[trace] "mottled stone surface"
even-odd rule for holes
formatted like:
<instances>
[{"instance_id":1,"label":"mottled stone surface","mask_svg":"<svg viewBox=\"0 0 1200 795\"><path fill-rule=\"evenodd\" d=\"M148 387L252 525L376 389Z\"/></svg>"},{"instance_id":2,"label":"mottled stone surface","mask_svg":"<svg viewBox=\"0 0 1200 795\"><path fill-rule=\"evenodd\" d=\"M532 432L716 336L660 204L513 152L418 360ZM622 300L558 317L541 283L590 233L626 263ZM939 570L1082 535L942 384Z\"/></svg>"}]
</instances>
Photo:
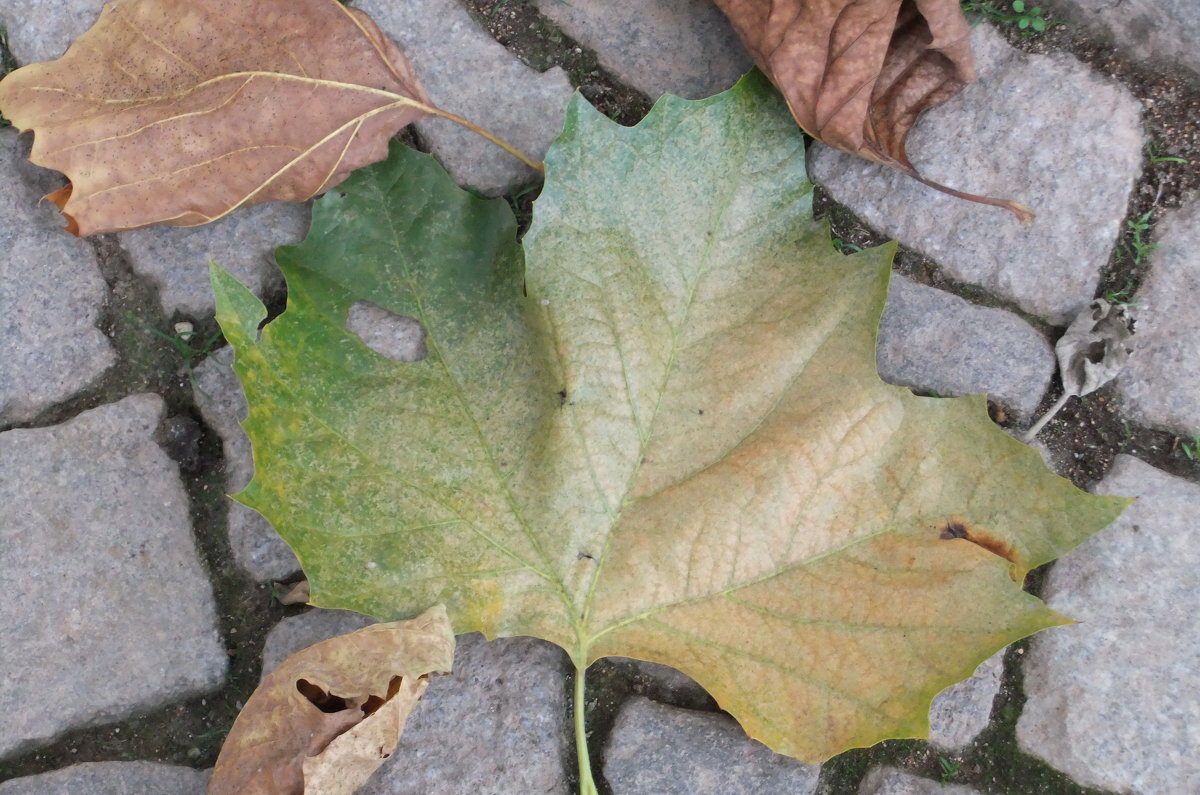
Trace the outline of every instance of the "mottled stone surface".
<instances>
[{"instance_id":1,"label":"mottled stone surface","mask_svg":"<svg viewBox=\"0 0 1200 795\"><path fill-rule=\"evenodd\" d=\"M634 676L633 680L635 692L650 696L655 700L667 702L676 706L697 709L715 707L715 702L703 687L689 676L670 666L631 658L613 657L606 661L615 664L623 664L631 666Z\"/></svg>"},{"instance_id":2,"label":"mottled stone surface","mask_svg":"<svg viewBox=\"0 0 1200 795\"><path fill-rule=\"evenodd\" d=\"M981 307L941 290L923 285L896 274L890 283L888 302L881 321L877 347L877 364L881 379L947 397L981 392L1014 411L1019 417L1027 418L1035 411L1056 369L1053 349L1039 333L1016 315L999 309Z\"/></svg>"},{"instance_id":3,"label":"mottled stone surface","mask_svg":"<svg viewBox=\"0 0 1200 795\"><path fill-rule=\"evenodd\" d=\"M44 774L10 780L0 785L0 795L204 795L211 771L152 762L100 762L79 764Z\"/></svg>"},{"instance_id":4,"label":"mottled stone surface","mask_svg":"<svg viewBox=\"0 0 1200 795\"><path fill-rule=\"evenodd\" d=\"M871 770L863 780L858 791L858 795L975 795L978 791L966 785L944 784L910 774L895 768L879 767Z\"/></svg>"},{"instance_id":5,"label":"mottled stone surface","mask_svg":"<svg viewBox=\"0 0 1200 795\"><path fill-rule=\"evenodd\" d=\"M777 792L798 795L815 792L820 768L772 752L764 745L748 738L735 721L724 714L687 710L663 705L635 696L622 707L610 735L604 766L604 774L615 795L718 793L725 795L758 795Z\"/></svg>"},{"instance_id":6,"label":"mottled stone surface","mask_svg":"<svg viewBox=\"0 0 1200 795\"><path fill-rule=\"evenodd\" d=\"M226 470L226 489L229 494L237 493L252 479L254 467L250 440L239 424L248 416L248 406L244 393L231 366L233 347L224 347L206 359L194 369L195 386L194 398L206 423L216 431L221 438ZM230 499L228 518L228 533L230 545L236 561L256 580L286 580L300 570L300 565L291 549L259 513Z\"/></svg>"},{"instance_id":7,"label":"mottled stone surface","mask_svg":"<svg viewBox=\"0 0 1200 795\"><path fill-rule=\"evenodd\" d=\"M1181 67L1191 71L1193 79L1200 75L1200 9L1195 0L1058 0L1050 9L1057 16L1113 40L1124 54L1136 60L1152 61L1156 66Z\"/></svg>"},{"instance_id":8,"label":"mottled stone surface","mask_svg":"<svg viewBox=\"0 0 1200 795\"><path fill-rule=\"evenodd\" d=\"M195 318L212 316L215 305L210 282L209 261L214 260L260 297L282 286L282 277L273 260L275 246L299 243L308 229L310 207L304 203L276 202L237 210L219 221L199 227L156 227L120 233L119 238L136 272L151 279L158 288L162 306L168 317L176 313Z\"/></svg>"},{"instance_id":9,"label":"mottled stone surface","mask_svg":"<svg viewBox=\"0 0 1200 795\"><path fill-rule=\"evenodd\" d=\"M1021 201L1039 214L1035 222L1025 227L1003 209L966 202L938 192L889 169L824 146L815 146L809 163L812 177L873 227L928 255L957 279L983 287L1052 322L1061 323L1095 296L1101 271L1121 230L1129 195L1140 169L1142 144L1139 102L1123 87L1106 79L1068 55L1026 55L1012 48L986 25L978 26L972 36L980 81L922 117L908 140L909 157L925 177L960 190Z\"/></svg>"},{"instance_id":10,"label":"mottled stone surface","mask_svg":"<svg viewBox=\"0 0 1200 795\"><path fill-rule=\"evenodd\" d=\"M692 99L710 96L728 88L753 66L752 60L723 14L708 0L573 0L561 2L547 0L539 4L538 10L574 39L595 51L602 65L623 81L655 99L666 92Z\"/></svg>"},{"instance_id":11,"label":"mottled stone surface","mask_svg":"<svg viewBox=\"0 0 1200 795\"><path fill-rule=\"evenodd\" d=\"M262 673L264 677L288 657L309 646L330 638L356 631L376 622L371 617L345 610L312 609L302 614L283 619L270 632L265 640L262 663Z\"/></svg>"},{"instance_id":12,"label":"mottled stone surface","mask_svg":"<svg viewBox=\"0 0 1200 795\"><path fill-rule=\"evenodd\" d=\"M930 711L931 734L929 742L945 750L956 750L969 745L988 725L995 697L999 690L1003 666L1003 649L979 665L973 676L946 689L933 700Z\"/></svg>"},{"instance_id":13,"label":"mottled stone surface","mask_svg":"<svg viewBox=\"0 0 1200 795\"><path fill-rule=\"evenodd\" d=\"M116 359L108 339L96 326L108 293L91 244L66 234L61 215L47 204L38 205L44 192L23 177L29 168L21 166L29 145L11 129L0 129L0 261L0 424L25 421L94 383Z\"/></svg>"},{"instance_id":14,"label":"mottled stone surface","mask_svg":"<svg viewBox=\"0 0 1200 795\"><path fill-rule=\"evenodd\" d=\"M1200 673L1200 637L1193 631L1200 608L1200 538L1196 528L1200 509L1200 486L1166 474L1133 457L1121 455L1095 489L1096 493L1139 497L1115 523L1062 558L1048 574L1044 588L1046 603L1081 623L1041 633L1034 638L1025 668L1026 705L1016 728L1020 748L1043 759L1082 784L1114 791L1142 793L1200 793Z\"/></svg>"},{"instance_id":15,"label":"mottled stone surface","mask_svg":"<svg viewBox=\"0 0 1200 795\"><path fill-rule=\"evenodd\" d=\"M409 719L397 750L360 791L361 795L453 795L465 793L570 793L565 763L574 754L568 717L567 687L564 675L569 664L563 652L553 645L530 638L508 638L486 643L480 634L458 635L452 676L432 678L420 704ZM369 618L345 611L313 610L281 622L268 637L263 672L293 652L324 639L355 630L371 622Z\"/></svg>"},{"instance_id":16,"label":"mottled stone surface","mask_svg":"<svg viewBox=\"0 0 1200 795\"><path fill-rule=\"evenodd\" d=\"M10 50L21 65L53 60L63 55L71 42L95 23L106 0L0 0L0 22L8 32Z\"/></svg>"},{"instance_id":17,"label":"mottled stone surface","mask_svg":"<svg viewBox=\"0 0 1200 795\"><path fill-rule=\"evenodd\" d=\"M0 715L0 756L47 742L63 731L114 719L220 686L228 660L218 634L213 594L191 535L188 501L175 466L152 439L163 412L163 401L155 395L138 395L84 413L60 426L0 433L0 578L6 594L0 605Z\"/></svg>"},{"instance_id":18,"label":"mottled stone surface","mask_svg":"<svg viewBox=\"0 0 1200 795\"><path fill-rule=\"evenodd\" d=\"M370 14L408 56L433 102L502 138L528 156L540 160L562 128L566 105L573 91L565 73L557 67L540 74L517 60L473 20L463 5L456 0L413 0L404 3L385 0L358 0L353 4ZM415 126L431 151L460 184L469 185L488 195L497 195L534 178L534 172L511 155L457 124L444 119L426 119Z\"/></svg>"},{"instance_id":19,"label":"mottled stone surface","mask_svg":"<svg viewBox=\"0 0 1200 795\"><path fill-rule=\"evenodd\" d=\"M1136 296L1135 314L1138 320L1134 342L1135 351L1117 381L1125 398L1123 409L1133 418L1142 423L1168 428L1188 438L1200 430L1200 266L1200 200L1193 200L1190 204L1165 216L1154 231L1159 247L1152 255L1149 273Z\"/></svg>"}]
</instances>

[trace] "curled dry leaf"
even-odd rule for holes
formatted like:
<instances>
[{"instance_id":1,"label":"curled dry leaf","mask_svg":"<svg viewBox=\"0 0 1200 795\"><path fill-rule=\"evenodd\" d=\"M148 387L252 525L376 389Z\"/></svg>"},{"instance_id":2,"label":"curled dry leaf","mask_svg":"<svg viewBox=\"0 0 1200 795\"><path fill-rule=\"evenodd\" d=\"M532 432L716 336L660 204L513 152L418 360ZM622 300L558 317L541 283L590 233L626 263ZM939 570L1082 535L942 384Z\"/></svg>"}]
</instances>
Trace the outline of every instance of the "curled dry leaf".
<instances>
[{"instance_id":1,"label":"curled dry leaf","mask_svg":"<svg viewBox=\"0 0 1200 795\"><path fill-rule=\"evenodd\" d=\"M1098 389L1116 377L1124 367L1130 353L1130 342L1134 334L1134 320L1125 305L1113 304L1098 298L1093 301L1076 316L1054 347L1064 391L1060 398L1021 438L1029 443L1045 425L1052 419L1071 397L1086 395Z\"/></svg>"},{"instance_id":2,"label":"curled dry leaf","mask_svg":"<svg viewBox=\"0 0 1200 795\"><path fill-rule=\"evenodd\" d=\"M1055 347L1064 389L1069 395L1078 396L1089 394L1110 381L1123 369L1128 359L1130 341L1133 335L1133 320L1124 305L1111 305L1103 299L1096 299L1077 315Z\"/></svg>"},{"instance_id":3,"label":"curled dry leaf","mask_svg":"<svg viewBox=\"0 0 1200 795\"><path fill-rule=\"evenodd\" d=\"M407 718L427 686L427 679L404 678L397 683L396 691L382 707L345 733L337 737L318 755L305 759L302 764L305 791L322 795L351 795L364 785L374 772L389 756L398 743Z\"/></svg>"},{"instance_id":4,"label":"curled dry leaf","mask_svg":"<svg viewBox=\"0 0 1200 795\"><path fill-rule=\"evenodd\" d=\"M306 774L363 782L393 749L405 721L424 689L423 676L434 671L450 671L455 641L444 607L438 605L412 620L376 625L319 643L291 656L262 681L235 722L223 746L209 786L209 795L297 795L304 792ZM331 792L310 786L309 792Z\"/></svg>"},{"instance_id":5,"label":"curled dry leaf","mask_svg":"<svg viewBox=\"0 0 1200 795\"><path fill-rule=\"evenodd\" d=\"M399 129L433 111L406 58L365 14L332 0L203 0L125 0L106 4L97 22L56 61L22 67L0 82L0 112L22 131L36 131L31 161L67 174L71 185L48 196L68 216L68 230L81 235L161 224L193 227L221 217L237 207L271 200L304 200L342 181L353 169L387 157L387 140Z\"/></svg>"},{"instance_id":6,"label":"curled dry leaf","mask_svg":"<svg viewBox=\"0 0 1200 795\"><path fill-rule=\"evenodd\" d=\"M273 587L276 597L280 604L286 606L300 604L307 604L311 598L311 591L309 583L306 579L289 586L282 583L276 583Z\"/></svg>"},{"instance_id":7,"label":"curled dry leaf","mask_svg":"<svg viewBox=\"0 0 1200 795\"><path fill-rule=\"evenodd\" d=\"M730 20L760 68L782 92L797 122L807 133L829 145L898 170L931 187L963 199L1003 207L1013 212L1024 223L1035 217L1027 207L1013 201L964 193L923 178L908 159L904 143L916 119L926 110L949 99L975 79L967 22L957 0L714 0Z\"/></svg>"}]
</instances>

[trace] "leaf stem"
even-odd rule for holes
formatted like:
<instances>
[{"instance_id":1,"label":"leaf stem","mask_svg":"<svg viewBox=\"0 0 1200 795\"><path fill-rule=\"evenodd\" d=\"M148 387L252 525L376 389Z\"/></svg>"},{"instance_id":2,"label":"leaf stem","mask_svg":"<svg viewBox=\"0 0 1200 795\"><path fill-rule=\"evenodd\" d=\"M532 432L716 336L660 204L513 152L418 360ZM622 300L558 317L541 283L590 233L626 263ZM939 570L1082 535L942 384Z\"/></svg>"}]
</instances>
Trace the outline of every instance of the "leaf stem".
<instances>
[{"instance_id":1,"label":"leaf stem","mask_svg":"<svg viewBox=\"0 0 1200 795\"><path fill-rule=\"evenodd\" d=\"M501 148L538 172L544 174L544 166L542 162L532 159L496 135L476 125L464 118L452 113L431 105L418 104L421 108L432 114L445 118L456 123L477 134Z\"/></svg>"},{"instance_id":2,"label":"leaf stem","mask_svg":"<svg viewBox=\"0 0 1200 795\"><path fill-rule=\"evenodd\" d=\"M1064 393L1062 397L1039 418L1021 437L1021 441L1027 444L1031 443L1043 427L1061 410L1068 400L1073 395L1069 393Z\"/></svg>"},{"instance_id":3,"label":"leaf stem","mask_svg":"<svg viewBox=\"0 0 1200 795\"><path fill-rule=\"evenodd\" d=\"M586 705L585 698L585 677L586 663L582 664L576 661L576 672L574 684L574 712L575 734L580 781L579 788L580 795L597 795L597 789L592 774L587 740L585 720Z\"/></svg>"}]
</instances>

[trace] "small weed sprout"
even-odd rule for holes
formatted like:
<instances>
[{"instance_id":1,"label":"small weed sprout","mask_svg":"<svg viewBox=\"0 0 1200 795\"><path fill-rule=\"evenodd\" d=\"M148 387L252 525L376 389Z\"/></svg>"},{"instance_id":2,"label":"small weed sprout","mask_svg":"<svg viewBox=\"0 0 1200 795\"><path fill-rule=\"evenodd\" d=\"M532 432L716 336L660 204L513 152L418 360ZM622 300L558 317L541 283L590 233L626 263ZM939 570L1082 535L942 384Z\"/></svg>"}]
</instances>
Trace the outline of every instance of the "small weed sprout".
<instances>
[{"instance_id":1,"label":"small weed sprout","mask_svg":"<svg viewBox=\"0 0 1200 795\"><path fill-rule=\"evenodd\" d=\"M1141 264L1158 245L1150 243L1145 234L1151 229L1150 217L1153 212L1152 208L1136 218L1126 222L1126 230L1129 237L1127 249L1135 264Z\"/></svg>"},{"instance_id":2,"label":"small weed sprout","mask_svg":"<svg viewBox=\"0 0 1200 795\"><path fill-rule=\"evenodd\" d=\"M1153 164L1170 163L1188 164L1189 162L1186 158L1159 154L1153 141L1148 136L1145 140L1145 151L1149 162Z\"/></svg>"},{"instance_id":3,"label":"small weed sprout","mask_svg":"<svg viewBox=\"0 0 1200 795\"><path fill-rule=\"evenodd\" d=\"M832 239L832 243L836 250L843 255L847 255L860 252L864 250L862 246L842 240L836 237Z\"/></svg>"},{"instance_id":4,"label":"small weed sprout","mask_svg":"<svg viewBox=\"0 0 1200 795\"><path fill-rule=\"evenodd\" d=\"M197 359L204 357L212 353L216 342L221 338L222 334L219 330L209 337L201 342L198 348L191 343L197 337L191 322L177 322L174 327L174 334L169 335L153 327L146 327L148 332L166 341L173 347L183 360L183 366L187 373L189 381L194 389L201 391L195 379L194 368Z\"/></svg>"},{"instance_id":5,"label":"small weed sprout","mask_svg":"<svg viewBox=\"0 0 1200 795\"><path fill-rule=\"evenodd\" d=\"M961 768L961 764L952 761L945 757L939 757L938 759L941 770L941 783L946 783L958 775Z\"/></svg>"},{"instance_id":6,"label":"small weed sprout","mask_svg":"<svg viewBox=\"0 0 1200 795\"><path fill-rule=\"evenodd\" d=\"M1119 289L1111 289L1105 292L1102 297L1110 304L1120 306L1137 307L1139 302L1133 299L1133 288L1131 284L1127 282L1124 286Z\"/></svg>"},{"instance_id":7,"label":"small weed sprout","mask_svg":"<svg viewBox=\"0 0 1200 795\"><path fill-rule=\"evenodd\" d=\"M1047 20L1043 15L1043 8L1036 6L1028 9L1024 0L1013 0L1011 7L1012 13L1008 13L1000 9L989 0L966 0L961 6L964 13L978 14L980 18L996 23L1015 24L1025 37L1043 32L1053 26L1065 26L1063 22Z\"/></svg>"},{"instance_id":8,"label":"small weed sprout","mask_svg":"<svg viewBox=\"0 0 1200 795\"><path fill-rule=\"evenodd\" d=\"M1191 442L1179 440L1179 447L1189 461L1200 464L1200 429L1194 433Z\"/></svg>"}]
</instances>

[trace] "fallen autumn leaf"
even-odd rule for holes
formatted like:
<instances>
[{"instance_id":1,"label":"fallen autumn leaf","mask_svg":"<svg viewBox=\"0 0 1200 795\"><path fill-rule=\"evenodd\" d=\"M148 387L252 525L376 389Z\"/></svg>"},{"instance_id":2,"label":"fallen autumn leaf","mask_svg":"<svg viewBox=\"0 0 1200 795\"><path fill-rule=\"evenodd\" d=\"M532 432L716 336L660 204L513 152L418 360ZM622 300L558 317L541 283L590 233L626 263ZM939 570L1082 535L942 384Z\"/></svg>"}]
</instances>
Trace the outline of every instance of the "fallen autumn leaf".
<instances>
[{"instance_id":1,"label":"fallen autumn leaf","mask_svg":"<svg viewBox=\"0 0 1200 795\"><path fill-rule=\"evenodd\" d=\"M904 144L920 113L950 98L975 79L967 23L958 0L714 0L728 17L760 68L782 92L795 119L806 132L826 144L888 166L938 190L963 199L1006 208L1024 222L1033 220L1033 212L1017 202L961 192L922 177L910 161Z\"/></svg>"}]
</instances>

